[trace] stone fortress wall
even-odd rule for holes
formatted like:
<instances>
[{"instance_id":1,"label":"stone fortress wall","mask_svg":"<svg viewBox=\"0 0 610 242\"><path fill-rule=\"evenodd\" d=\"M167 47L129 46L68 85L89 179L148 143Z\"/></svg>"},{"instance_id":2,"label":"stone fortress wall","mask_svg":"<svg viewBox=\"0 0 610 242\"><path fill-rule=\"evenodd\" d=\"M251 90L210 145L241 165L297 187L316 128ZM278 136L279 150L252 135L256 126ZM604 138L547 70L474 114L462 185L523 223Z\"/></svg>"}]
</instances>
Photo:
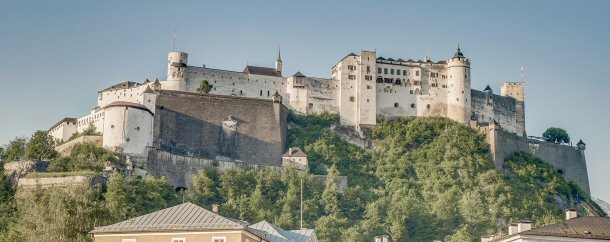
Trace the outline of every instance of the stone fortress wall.
<instances>
[{"instance_id":1,"label":"stone fortress wall","mask_svg":"<svg viewBox=\"0 0 610 242\"><path fill-rule=\"evenodd\" d=\"M526 152L532 154L549 163L555 167L559 173L569 180L580 186L585 192L590 193L590 188L588 179L588 175L584 150L584 146L576 147L529 139L500 129L493 128L487 131L487 140L490 145L492 158L495 162L496 170L504 170L503 165L506 157L517 152Z\"/></svg>"},{"instance_id":2,"label":"stone fortress wall","mask_svg":"<svg viewBox=\"0 0 610 242\"><path fill-rule=\"evenodd\" d=\"M156 112L154 122L153 147L178 155L219 160L237 160L253 164L281 166L281 156L286 149L287 129L287 116L288 110L281 104L281 100L268 100L174 91L163 90L158 93Z\"/></svg>"}]
</instances>

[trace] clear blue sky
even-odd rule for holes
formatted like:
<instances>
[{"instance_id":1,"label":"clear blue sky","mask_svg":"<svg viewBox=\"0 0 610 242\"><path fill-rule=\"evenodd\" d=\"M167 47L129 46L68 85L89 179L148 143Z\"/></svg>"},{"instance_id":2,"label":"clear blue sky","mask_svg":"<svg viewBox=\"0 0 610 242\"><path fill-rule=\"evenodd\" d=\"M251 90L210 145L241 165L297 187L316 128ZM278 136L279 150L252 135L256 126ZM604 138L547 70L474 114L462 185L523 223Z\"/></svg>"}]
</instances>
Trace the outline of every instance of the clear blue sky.
<instances>
[{"instance_id":1,"label":"clear blue sky","mask_svg":"<svg viewBox=\"0 0 610 242\"><path fill-rule=\"evenodd\" d=\"M189 52L189 64L240 71L246 63L272 66L278 43L282 48L285 73L300 71L309 76L329 77L331 67L349 52L376 49L380 56L399 58L423 58L428 48L433 61L450 58L459 42L466 56L472 60L472 84L474 89L483 89L487 83L498 93L501 82L520 79L520 66L526 66L526 119L528 135L540 135L549 125L566 128L573 140L583 139L587 144L588 171L593 195L610 202L610 103L608 71L610 67L610 1L409 1L299 1L229 1L204 3L200 1L1 1L0 17L0 145L16 136L29 134L38 129L45 130L64 116L80 117L96 106L96 91L120 81L142 81L146 79L163 78L166 72L166 55L171 49L171 32L177 31L176 49Z\"/></svg>"}]
</instances>

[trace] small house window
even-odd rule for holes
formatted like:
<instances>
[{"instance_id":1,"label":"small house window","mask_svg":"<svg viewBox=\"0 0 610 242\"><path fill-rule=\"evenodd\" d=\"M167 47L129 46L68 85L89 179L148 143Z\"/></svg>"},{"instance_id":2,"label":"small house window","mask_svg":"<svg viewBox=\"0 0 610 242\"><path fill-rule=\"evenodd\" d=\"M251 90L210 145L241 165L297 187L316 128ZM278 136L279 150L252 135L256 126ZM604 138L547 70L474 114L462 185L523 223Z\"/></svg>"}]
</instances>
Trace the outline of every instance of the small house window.
<instances>
[{"instance_id":1,"label":"small house window","mask_svg":"<svg viewBox=\"0 0 610 242\"><path fill-rule=\"evenodd\" d=\"M355 97L354 96L350 96L350 100L349 98L350 102L354 102L355 101Z\"/></svg>"},{"instance_id":2,"label":"small house window","mask_svg":"<svg viewBox=\"0 0 610 242\"><path fill-rule=\"evenodd\" d=\"M394 107L399 107L399 103L394 103Z\"/></svg>"},{"instance_id":3,"label":"small house window","mask_svg":"<svg viewBox=\"0 0 610 242\"><path fill-rule=\"evenodd\" d=\"M130 138L126 138L126 142L129 142L130 140Z\"/></svg>"},{"instance_id":4,"label":"small house window","mask_svg":"<svg viewBox=\"0 0 610 242\"><path fill-rule=\"evenodd\" d=\"M111 125L111 128L114 128L114 125Z\"/></svg>"},{"instance_id":5,"label":"small house window","mask_svg":"<svg viewBox=\"0 0 610 242\"><path fill-rule=\"evenodd\" d=\"M140 129L139 125L138 127L135 128L138 132Z\"/></svg>"},{"instance_id":6,"label":"small house window","mask_svg":"<svg viewBox=\"0 0 610 242\"><path fill-rule=\"evenodd\" d=\"M431 107L430 104L427 104L427 108L429 109Z\"/></svg>"},{"instance_id":7,"label":"small house window","mask_svg":"<svg viewBox=\"0 0 610 242\"><path fill-rule=\"evenodd\" d=\"M411 108L415 108L415 104L413 102L411 105Z\"/></svg>"}]
</instances>

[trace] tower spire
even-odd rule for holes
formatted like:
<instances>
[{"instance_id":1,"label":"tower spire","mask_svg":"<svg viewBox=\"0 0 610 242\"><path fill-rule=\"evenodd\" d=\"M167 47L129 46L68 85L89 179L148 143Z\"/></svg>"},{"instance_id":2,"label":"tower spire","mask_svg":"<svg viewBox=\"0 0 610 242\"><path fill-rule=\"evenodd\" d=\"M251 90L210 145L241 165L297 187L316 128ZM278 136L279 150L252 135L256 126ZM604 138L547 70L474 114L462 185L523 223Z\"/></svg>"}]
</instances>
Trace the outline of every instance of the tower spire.
<instances>
[{"instance_id":1,"label":"tower spire","mask_svg":"<svg viewBox=\"0 0 610 242\"><path fill-rule=\"evenodd\" d=\"M275 68L276 72L278 72L281 76L282 70L282 63L280 50L280 46L278 44L278 53L275 63Z\"/></svg>"}]
</instances>

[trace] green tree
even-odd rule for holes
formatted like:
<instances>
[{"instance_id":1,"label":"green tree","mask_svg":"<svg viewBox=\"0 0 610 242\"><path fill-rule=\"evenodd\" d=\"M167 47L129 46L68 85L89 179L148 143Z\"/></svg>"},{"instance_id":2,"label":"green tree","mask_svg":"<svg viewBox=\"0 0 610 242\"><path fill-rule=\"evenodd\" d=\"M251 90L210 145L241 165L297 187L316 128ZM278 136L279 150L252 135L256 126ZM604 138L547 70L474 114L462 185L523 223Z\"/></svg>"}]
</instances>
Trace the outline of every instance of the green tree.
<instances>
[{"instance_id":1,"label":"green tree","mask_svg":"<svg viewBox=\"0 0 610 242\"><path fill-rule=\"evenodd\" d=\"M25 158L25 148L27 143L27 139L23 137L15 137L14 139L10 141L8 145L4 148L4 160L7 161L16 161L21 160Z\"/></svg>"},{"instance_id":2,"label":"green tree","mask_svg":"<svg viewBox=\"0 0 610 242\"><path fill-rule=\"evenodd\" d=\"M221 201L218 193L218 184L219 174L214 170L207 171L203 170L199 170L193 178L193 186L192 191L188 191L189 201L193 202L201 206L208 207L213 203L217 203Z\"/></svg>"},{"instance_id":3,"label":"green tree","mask_svg":"<svg viewBox=\"0 0 610 242\"><path fill-rule=\"evenodd\" d=\"M179 201L177 193L165 178L155 178L151 176L142 177L132 176L127 178L120 174L113 174L108 185L107 191L105 195L107 206L112 217L118 221L156 211L177 204Z\"/></svg>"},{"instance_id":4,"label":"green tree","mask_svg":"<svg viewBox=\"0 0 610 242\"><path fill-rule=\"evenodd\" d=\"M322 203L324 207L325 212L329 215L340 216L339 191L337 180L338 173L337 169L334 164L329 170L326 179L326 186L322 195Z\"/></svg>"},{"instance_id":5,"label":"green tree","mask_svg":"<svg viewBox=\"0 0 610 242\"><path fill-rule=\"evenodd\" d=\"M213 86L206 80L201 80L200 85L197 89L197 92L202 93L208 93L212 90Z\"/></svg>"},{"instance_id":6,"label":"green tree","mask_svg":"<svg viewBox=\"0 0 610 242\"><path fill-rule=\"evenodd\" d=\"M19 214L15 229L21 236L22 241L83 241L90 240L88 233L95 226L109 223L107 212L99 198L100 190L85 185L69 189L53 187L43 189L39 186L29 193L24 194L25 197L18 199Z\"/></svg>"},{"instance_id":7,"label":"green tree","mask_svg":"<svg viewBox=\"0 0 610 242\"><path fill-rule=\"evenodd\" d=\"M4 173L4 164L0 160L0 241L4 241L3 238L7 234L9 230L9 226L14 222L16 210L15 199L15 187L12 181Z\"/></svg>"},{"instance_id":8,"label":"green tree","mask_svg":"<svg viewBox=\"0 0 610 242\"><path fill-rule=\"evenodd\" d=\"M2 146L0 146L0 161L4 161L5 157L4 159L4 147Z\"/></svg>"},{"instance_id":9,"label":"green tree","mask_svg":"<svg viewBox=\"0 0 610 242\"><path fill-rule=\"evenodd\" d=\"M545 131L544 132L542 136L546 141L556 143L568 143L570 142L570 138L566 130L565 130L561 128L554 127L550 127Z\"/></svg>"},{"instance_id":10,"label":"green tree","mask_svg":"<svg viewBox=\"0 0 610 242\"><path fill-rule=\"evenodd\" d=\"M57 158L58 154L54 149L54 142L51 136L45 131L37 130L32 136L27 144L25 148L25 159L46 160Z\"/></svg>"},{"instance_id":11,"label":"green tree","mask_svg":"<svg viewBox=\"0 0 610 242\"><path fill-rule=\"evenodd\" d=\"M97 171L102 171L104 167L107 163L118 165L123 161L123 157L93 143L86 142L75 145L72 149L70 156L57 159L51 162L48 169L49 171L58 172L80 171L84 170Z\"/></svg>"}]
</instances>

